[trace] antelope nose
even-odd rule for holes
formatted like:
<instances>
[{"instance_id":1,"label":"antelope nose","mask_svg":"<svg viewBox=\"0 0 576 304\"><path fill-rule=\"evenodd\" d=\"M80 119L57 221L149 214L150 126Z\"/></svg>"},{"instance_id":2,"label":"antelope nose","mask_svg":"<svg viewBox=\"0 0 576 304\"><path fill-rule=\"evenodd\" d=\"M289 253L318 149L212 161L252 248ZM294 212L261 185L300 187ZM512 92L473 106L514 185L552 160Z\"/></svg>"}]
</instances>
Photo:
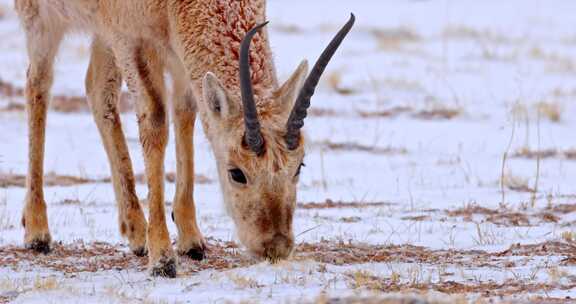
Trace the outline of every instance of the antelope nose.
<instances>
[{"instance_id":1,"label":"antelope nose","mask_svg":"<svg viewBox=\"0 0 576 304\"><path fill-rule=\"evenodd\" d=\"M293 248L294 244L292 239L282 234L276 234L273 238L263 243L264 250L266 258L273 262L277 262L278 260L287 258L290 254Z\"/></svg>"}]
</instances>

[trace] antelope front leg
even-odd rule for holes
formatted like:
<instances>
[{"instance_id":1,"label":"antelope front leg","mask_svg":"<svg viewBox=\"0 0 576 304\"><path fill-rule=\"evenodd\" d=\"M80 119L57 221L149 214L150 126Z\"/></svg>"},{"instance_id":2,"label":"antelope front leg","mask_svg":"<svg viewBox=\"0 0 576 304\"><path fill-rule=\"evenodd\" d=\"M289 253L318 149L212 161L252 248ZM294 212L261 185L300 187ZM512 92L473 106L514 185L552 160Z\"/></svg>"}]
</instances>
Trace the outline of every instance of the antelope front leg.
<instances>
[{"instance_id":1,"label":"antelope front leg","mask_svg":"<svg viewBox=\"0 0 576 304\"><path fill-rule=\"evenodd\" d=\"M27 194L22 219L22 224L25 229L25 247L43 253L49 253L51 238L48 225L46 205L43 192L43 171L45 135L47 108L50 96L50 91L53 79L53 64L62 36L60 29L54 24L51 28L42 24L38 19L24 19L24 25L26 30L28 54L30 63L27 74L26 94L28 119L28 173L26 182Z\"/></svg>"},{"instance_id":2,"label":"antelope front leg","mask_svg":"<svg viewBox=\"0 0 576 304\"><path fill-rule=\"evenodd\" d=\"M127 80L132 92L135 87L140 97L137 104L139 131L146 169L146 174L148 186L149 222L147 238L149 257L149 268L153 276L176 277L176 258L171 244L166 222L164 204L164 163L165 151L168 139L168 121L165 102L165 93L163 73L163 64L155 50L144 42L139 42L128 56Z\"/></svg>"},{"instance_id":3,"label":"antelope front leg","mask_svg":"<svg viewBox=\"0 0 576 304\"><path fill-rule=\"evenodd\" d=\"M206 243L198 227L195 207L193 195L194 189L194 155L193 144L194 128L196 116L196 104L192 93L185 78L186 73L178 62L170 62L170 69L171 75L174 82L173 111L174 127L175 131L177 166L176 189L172 216L178 229L178 237L177 250L180 255L185 255L195 260L202 260L205 256ZM172 58L175 61L178 59Z\"/></svg>"},{"instance_id":4,"label":"antelope front leg","mask_svg":"<svg viewBox=\"0 0 576 304\"><path fill-rule=\"evenodd\" d=\"M138 256L146 255L146 231L147 223L135 192L134 176L130 157L122 129L122 125L117 107L121 89L122 78L114 56L109 48L105 46L101 40L96 37L93 42L91 52L91 58L86 79L86 89L92 112L106 150L110 165L113 185L118 206L120 230L123 236L128 238L131 250Z\"/></svg>"}]
</instances>

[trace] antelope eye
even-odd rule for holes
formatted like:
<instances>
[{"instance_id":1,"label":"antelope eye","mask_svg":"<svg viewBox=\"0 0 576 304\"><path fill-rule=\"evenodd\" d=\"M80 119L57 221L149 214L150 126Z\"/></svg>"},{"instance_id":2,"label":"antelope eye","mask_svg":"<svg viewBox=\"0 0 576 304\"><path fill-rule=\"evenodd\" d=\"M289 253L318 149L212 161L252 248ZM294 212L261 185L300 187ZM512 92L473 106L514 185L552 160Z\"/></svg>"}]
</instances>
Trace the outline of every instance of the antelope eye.
<instances>
[{"instance_id":1,"label":"antelope eye","mask_svg":"<svg viewBox=\"0 0 576 304\"><path fill-rule=\"evenodd\" d=\"M241 169L236 168L229 170L230 177L232 178L233 182L234 181L241 184L247 184L247 179Z\"/></svg>"},{"instance_id":2,"label":"antelope eye","mask_svg":"<svg viewBox=\"0 0 576 304\"><path fill-rule=\"evenodd\" d=\"M299 166L295 175L295 177L298 177L300 175L302 167L303 167L307 166L303 163L302 162Z\"/></svg>"}]
</instances>

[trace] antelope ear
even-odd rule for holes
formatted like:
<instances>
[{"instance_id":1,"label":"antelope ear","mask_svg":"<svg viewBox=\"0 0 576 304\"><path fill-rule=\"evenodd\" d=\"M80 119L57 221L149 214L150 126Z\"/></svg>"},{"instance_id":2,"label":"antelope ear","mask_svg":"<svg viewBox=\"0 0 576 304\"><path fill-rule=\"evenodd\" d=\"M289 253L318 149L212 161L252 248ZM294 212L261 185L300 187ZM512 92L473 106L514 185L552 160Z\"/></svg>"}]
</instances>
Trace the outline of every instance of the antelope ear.
<instances>
[{"instance_id":1,"label":"antelope ear","mask_svg":"<svg viewBox=\"0 0 576 304\"><path fill-rule=\"evenodd\" d=\"M207 112L211 112L214 116L222 118L227 118L235 115L239 113L239 109L229 97L225 89L217 77L212 72L207 72L203 80L203 107L207 107Z\"/></svg>"},{"instance_id":2,"label":"antelope ear","mask_svg":"<svg viewBox=\"0 0 576 304\"><path fill-rule=\"evenodd\" d=\"M275 103L281 107L283 113L289 114L294 106L295 101L299 94L309 70L307 60L303 60L295 71L292 75L275 93Z\"/></svg>"}]
</instances>

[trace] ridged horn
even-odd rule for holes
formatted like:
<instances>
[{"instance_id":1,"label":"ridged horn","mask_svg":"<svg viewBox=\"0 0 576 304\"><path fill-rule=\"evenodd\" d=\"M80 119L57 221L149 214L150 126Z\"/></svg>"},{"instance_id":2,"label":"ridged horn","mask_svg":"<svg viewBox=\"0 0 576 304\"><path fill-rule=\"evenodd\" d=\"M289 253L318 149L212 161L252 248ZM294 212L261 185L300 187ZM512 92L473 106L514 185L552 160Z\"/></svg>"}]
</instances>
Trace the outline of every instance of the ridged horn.
<instances>
[{"instance_id":1,"label":"ridged horn","mask_svg":"<svg viewBox=\"0 0 576 304\"><path fill-rule=\"evenodd\" d=\"M351 14L349 21L345 24L335 36L320 56L306 80L296 100L294 107L291 112L287 122L285 139L288 147L290 150L294 150L298 147L300 139L300 130L304 125L304 120L307 115L307 111L310 106L310 101L314 93L320 79L326 67L336 51L353 26L355 21L355 15Z\"/></svg>"},{"instance_id":2,"label":"ridged horn","mask_svg":"<svg viewBox=\"0 0 576 304\"><path fill-rule=\"evenodd\" d=\"M264 141L260 129L260 125L257 112L252 85L250 67L250 46L253 36L262 28L269 23L265 22L256 26L247 33L243 39L240 46L239 71L240 86L242 99L245 129L244 141L252 151L258 155L262 155L264 151Z\"/></svg>"}]
</instances>

